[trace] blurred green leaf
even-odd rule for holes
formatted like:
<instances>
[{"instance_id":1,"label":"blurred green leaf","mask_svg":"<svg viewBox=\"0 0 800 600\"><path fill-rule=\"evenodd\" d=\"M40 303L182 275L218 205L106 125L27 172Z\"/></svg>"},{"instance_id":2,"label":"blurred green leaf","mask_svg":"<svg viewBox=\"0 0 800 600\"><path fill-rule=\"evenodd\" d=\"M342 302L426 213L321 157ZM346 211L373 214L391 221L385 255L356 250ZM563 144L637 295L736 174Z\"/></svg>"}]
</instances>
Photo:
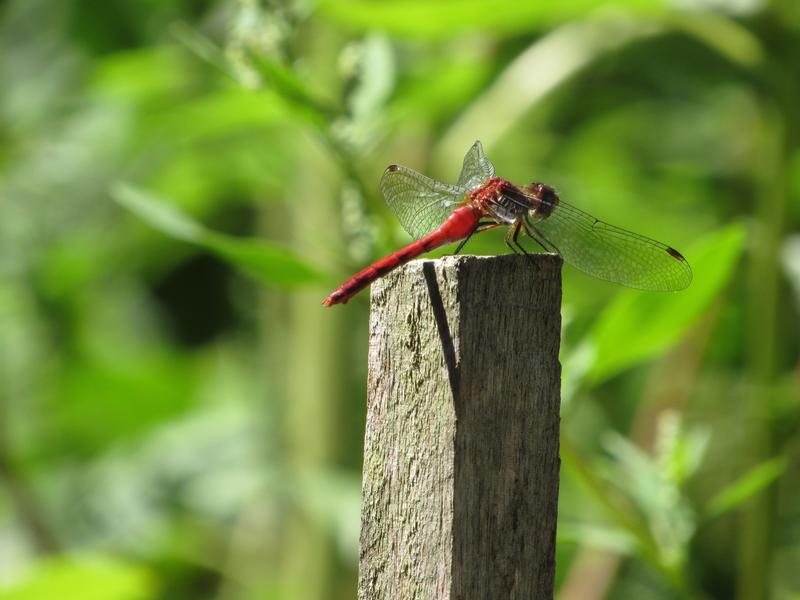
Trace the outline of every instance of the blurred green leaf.
<instances>
[{"instance_id":1,"label":"blurred green leaf","mask_svg":"<svg viewBox=\"0 0 800 600\"><path fill-rule=\"evenodd\" d=\"M262 55L251 53L250 57L256 70L261 74L267 84L291 106L295 107L299 114L318 127L322 127L337 114L336 108L328 102L318 97L294 71L287 67Z\"/></svg>"},{"instance_id":2,"label":"blurred green leaf","mask_svg":"<svg viewBox=\"0 0 800 600\"><path fill-rule=\"evenodd\" d=\"M202 245L211 250L241 270L263 283L283 287L291 287L328 282L328 278L320 271L301 259L292 251L282 246L257 239L241 239L217 233L207 232Z\"/></svg>"},{"instance_id":3,"label":"blurred green leaf","mask_svg":"<svg viewBox=\"0 0 800 600\"><path fill-rule=\"evenodd\" d=\"M166 201L126 183L116 183L111 192L115 201L135 214L157 229L177 239L198 245L216 254L264 284L286 288L329 282L327 276L285 247L265 240L237 238L208 230L173 207Z\"/></svg>"},{"instance_id":4,"label":"blurred green leaf","mask_svg":"<svg viewBox=\"0 0 800 600\"><path fill-rule=\"evenodd\" d=\"M197 383L192 363L187 355L157 351L136 351L125 345L126 352L115 355L109 353L99 356L65 357L59 376L52 381L49 429L47 448L57 456L92 455L159 426L192 408L196 399Z\"/></svg>"},{"instance_id":5,"label":"blurred green leaf","mask_svg":"<svg viewBox=\"0 0 800 600\"><path fill-rule=\"evenodd\" d=\"M678 340L715 299L733 274L746 238L746 229L742 223L735 223L714 232L689 249L686 254L694 272L693 282L687 290L674 294L645 293L633 290L623 290L600 316L586 342L592 346L594 361L587 376L593 383L597 383L655 355Z\"/></svg>"},{"instance_id":6,"label":"blurred green leaf","mask_svg":"<svg viewBox=\"0 0 800 600\"><path fill-rule=\"evenodd\" d=\"M398 89L390 104L390 110L397 115L396 119L400 122L410 119L426 116L442 118L458 112L480 91L482 85L491 77L491 62L460 56L454 60L450 57L438 57L425 64L417 65L417 70L404 83L403 87Z\"/></svg>"},{"instance_id":7,"label":"blurred green leaf","mask_svg":"<svg viewBox=\"0 0 800 600\"><path fill-rule=\"evenodd\" d=\"M683 13L677 12L670 14L667 20L670 24L695 37L715 50L730 61L746 67L754 67L764 59L764 50L759 40L754 34L731 18L708 11L694 11Z\"/></svg>"},{"instance_id":8,"label":"blurred green leaf","mask_svg":"<svg viewBox=\"0 0 800 600\"><path fill-rule=\"evenodd\" d=\"M126 102L153 98L177 92L189 84L189 73L184 59L175 52L163 47L158 47L119 52L105 57L97 61L90 84L91 91L95 94Z\"/></svg>"},{"instance_id":9,"label":"blurred green leaf","mask_svg":"<svg viewBox=\"0 0 800 600\"><path fill-rule=\"evenodd\" d=\"M380 2L370 2L366 0L320 0L319 9L322 14L333 20L358 31L381 30L393 35L426 38L450 37L454 34L468 30L488 31L498 33L515 34L585 16L586 12L610 4L605 0L572 0L568 2L521 2L517 0L498 0L494 2L479 0L436 1L426 0L400 0ZM664 10L664 2L660 0L618 0L613 4L619 8L639 14L661 14Z\"/></svg>"},{"instance_id":10,"label":"blurred green leaf","mask_svg":"<svg viewBox=\"0 0 800 600\"><path fill-rule=\"evenodd\" d=\"M680 413L672 411L665 411L659 417L656 442L656 453L659 470L665 479L677 485L682 485L698 468L701 464L711 436L710 428L699 426L688 428L682 425Z\"/></svg>"},{"instance_id":11,"label":"blurred green leaf","mask_svg":"<svg viewBox=\"0 0 800 600\"><path fill-rule=\"evenodd\" d=\"M180 110L170 111L156 117L152 128L154 136L166 137L170 141L188 143L214 137L249 131L282 122L290 113L282 100L269 90L245 90L238 87L217 91L182 104Z\"/></svg>"},{"instance_id":12,"label":"blurred green leaf","mask_svg":"<svg viewBox=\"0 0 800 600\"><path fill-rule=\"evenodd\" d=\"M721 491L708 502L705 512L707 518L716 518L729 511L736 508L780 477L786 468L787 464L785 457L776 457L760 464L753 468Z\"/></svg>"},{"instance_id":13,"label":"blurred green leaf","mask_svg":"<svg viewBox=\"0 0 800 600\"><path fill-rule=\"evenodd\" d=\"M94 556L92 557L70 557L40 561L28 577L16 585L0 587L0 600L143 600L154 597L154 582L149 572L140 566L108 557Z\"/></svg>"},{"instance_id":14,"label":"blurred green leaf","mask_svg":"<svg viewBox=\"0 0 800 600\"><path fill-rule=\"evenodd\" d=\"M185 22L176 22L171 25L170 30L173 37L200 58L215 67L221 72L229 76L235 80L236 78L224 54L210 39L203 35L196 29Z\"/></svg>"},{"instance_id":15,"label":"blurred green leaf","mask_svg":"<svg viewBox=\"0 0 800 600\"><path fill-rule=\"evenodd\" d=\"M628 439L613 431L609 431L604 434L601 444L613 459L604 476L614 485L625 492L645 512L652 515L660 508L663 500L662 496L667 482L663 480L653 457L637 446Z\"/></svg>"},{"instance_id":16,"label":"blurred green leaf","mask_svg":"<svg viewBox=\"0 0 800 600\"><path fill-rule=\"evenodd\" d=\"M557 543L575 543L626 555L631 553L636 548L637 544L635 537L623 529L617 527L603 526L589 523L559 522L557 532Z\"/></svg>"},{"instance_id":17,"label":"blurred green leaf","mask_svg":"<svg viewBox=\"0 0 800 600\"><path fill-rule=\"evenodd\" d=\"M261 77L284 102L286 107L297 117L319 128L323 128L336 112L336 107L325 99L321 98L297 75L288 67L258 52L252 51L246 54L246 65L240 63L239 70L246 67L258 73ZM172 33L176 38L199 57L240 83L244 83L236 73L237 69L225 54L214 42L192 27L184 23L179 23L172 26ZM237 60L242 61L245 55L237 56ZM253 87L258 81L252 81L248 86Z\"/></svg>"},{"instance_id":18,"label":"blurred green leaf","mask_svg":"<svg viewBox=\"0 0 800 600\"><path fill-rule=\"evenodd\" d=\"M688 544L696 528L696 520L687 498L665 468L669 466L664 460L658 461L620 435L610 432L604 436L604 446L616 461L608 467L607 478L612 485L632 499L639 511L645 516L648 528L658 548L659 563L671 569L684 563L689 553ZM663 420L659 426L665 426Z\"/></svg>"},{"instance_id":19,"label":"blurred green leaf","mask_svg":"<svg viewBox=\"0 0 800 600\"><path fill-rule=\"evenodd\" d=\"M160 231L180 240L202 245L206 232L204 228L168 203L128 184L121 183L114 186L112 190L112 195L117 202Z\"/></svg>"},{"instance_id":20,"label":"blurred green leaf","mask_svg":"<svg viewBox=\"0 0 800 600\"><path fill-rule=\"evenodd\" d=\"M354 88L348 97L348 105L355 118L371 117L380 113L390 95L395 82L395 61L391 45L385 36L377 35L369 35L359 47L357 71L357 80Z\"/></svg>"},{"instance_id":21,"label":"blurred green leaf","mask_svg":"<svg viewBox=\"0 0 800 600\"><path fill-rule=\"evenodd\" d=\"M297 473L293 481L296 495L296 502L317 518L331 530L343 555L351 557L356 562L358 555L358 546L357 542L360 525L360 513L361 501L360 478L349 473L330 469L324 470L308 470Z\"/></svg>"}]
</instances>

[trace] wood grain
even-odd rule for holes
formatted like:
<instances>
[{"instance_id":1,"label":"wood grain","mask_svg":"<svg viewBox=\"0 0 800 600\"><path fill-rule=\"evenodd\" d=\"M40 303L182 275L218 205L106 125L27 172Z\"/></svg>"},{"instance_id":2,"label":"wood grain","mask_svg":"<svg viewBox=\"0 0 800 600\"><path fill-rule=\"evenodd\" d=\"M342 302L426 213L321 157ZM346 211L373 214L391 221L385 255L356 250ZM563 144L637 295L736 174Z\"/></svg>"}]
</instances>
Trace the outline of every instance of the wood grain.
<instances>
[{"instance_id":1,"label":"wood grain","mask_svg":"<svg viewBox=\"0 0 800 600\"><path fill-rule=\"evenodd\" d=\"M359 599L424 599L551 598L553 593L558 474L560 365L558 359L560 335L561 261L558 256L541 254L529 258L516 256L483 257L463 256L414 261L372 285L367 422L366 426L359 584Z\"/></svg>"}]
</instances>

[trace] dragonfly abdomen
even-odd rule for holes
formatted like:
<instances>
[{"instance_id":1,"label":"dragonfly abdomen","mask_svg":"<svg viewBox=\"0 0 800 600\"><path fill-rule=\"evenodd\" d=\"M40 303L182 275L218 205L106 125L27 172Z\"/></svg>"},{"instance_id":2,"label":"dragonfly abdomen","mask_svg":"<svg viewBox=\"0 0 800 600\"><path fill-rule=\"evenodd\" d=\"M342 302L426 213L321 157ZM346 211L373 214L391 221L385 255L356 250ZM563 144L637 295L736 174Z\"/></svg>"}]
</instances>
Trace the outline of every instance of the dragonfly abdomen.
<instances>
[{"instance_id":1,"label":"dragonfly abdomen","mask_svg":"<svg viewBox=\"0 0 800 600\"><path fill-rule=\"evenodd\" d=\"M472 233L479 223L481 214L477 209L470 205L465 205L455 210L440 227L431 233L370 265L350 278L322 302L324 306L329 306L346 303L353 296L369 285L375 280L424 253L444 245L463 239Z\"/></svg>"}]
</instances>

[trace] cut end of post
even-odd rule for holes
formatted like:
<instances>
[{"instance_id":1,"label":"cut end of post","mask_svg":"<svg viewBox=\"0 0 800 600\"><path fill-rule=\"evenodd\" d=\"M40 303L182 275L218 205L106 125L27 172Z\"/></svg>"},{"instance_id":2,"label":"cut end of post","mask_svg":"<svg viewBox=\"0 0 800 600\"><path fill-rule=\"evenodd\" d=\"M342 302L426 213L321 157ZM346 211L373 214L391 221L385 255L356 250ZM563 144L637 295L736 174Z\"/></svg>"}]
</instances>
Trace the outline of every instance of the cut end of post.
<instances>
[{"instance_id":1,"label":"cut end of post","mask_svg":"<svg viewBox=\"0 0 800 600\"><path fill-rule=\"evenodd\" d=\"M468 277L479 276L482 283L469 296L462 296L462 301L484 306L531 306L530 299L535 297L535 288L543 281L558 281L559 296L563 260L560 255L553 253L537 253L524 256L510 254L489 256L467 255L450 255L437 259L420 259L414 260L372 284L372 305L383 295L389 293L397 286L403 286L408 278L418 277L420 281L424 281L424 265L429 264L436 272L449 273L448 280L452 280L458 274Z\"/></svg>"}]
</instances>

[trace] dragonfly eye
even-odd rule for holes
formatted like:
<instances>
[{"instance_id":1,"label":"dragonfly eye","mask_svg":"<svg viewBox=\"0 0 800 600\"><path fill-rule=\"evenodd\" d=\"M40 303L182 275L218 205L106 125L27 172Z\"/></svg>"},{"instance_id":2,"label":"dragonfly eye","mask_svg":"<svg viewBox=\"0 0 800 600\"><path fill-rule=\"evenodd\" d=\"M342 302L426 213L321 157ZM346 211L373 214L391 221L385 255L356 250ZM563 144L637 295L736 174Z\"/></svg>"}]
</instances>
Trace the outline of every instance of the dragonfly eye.
<instances>
[{"instance_id":1,"label":"dragonfly eye","mask_svg":"<svg viewBox=\"0 0 800 600\"><path fill-rule=\"evenodd\" d=\"M534 209L536 218L541 219L548 217L559 203L559 198L557 193L554 188L545 184L538 182L534 182L524 188L526 192L532 196L538 201Z\"/></svg>"}]
</instances>

